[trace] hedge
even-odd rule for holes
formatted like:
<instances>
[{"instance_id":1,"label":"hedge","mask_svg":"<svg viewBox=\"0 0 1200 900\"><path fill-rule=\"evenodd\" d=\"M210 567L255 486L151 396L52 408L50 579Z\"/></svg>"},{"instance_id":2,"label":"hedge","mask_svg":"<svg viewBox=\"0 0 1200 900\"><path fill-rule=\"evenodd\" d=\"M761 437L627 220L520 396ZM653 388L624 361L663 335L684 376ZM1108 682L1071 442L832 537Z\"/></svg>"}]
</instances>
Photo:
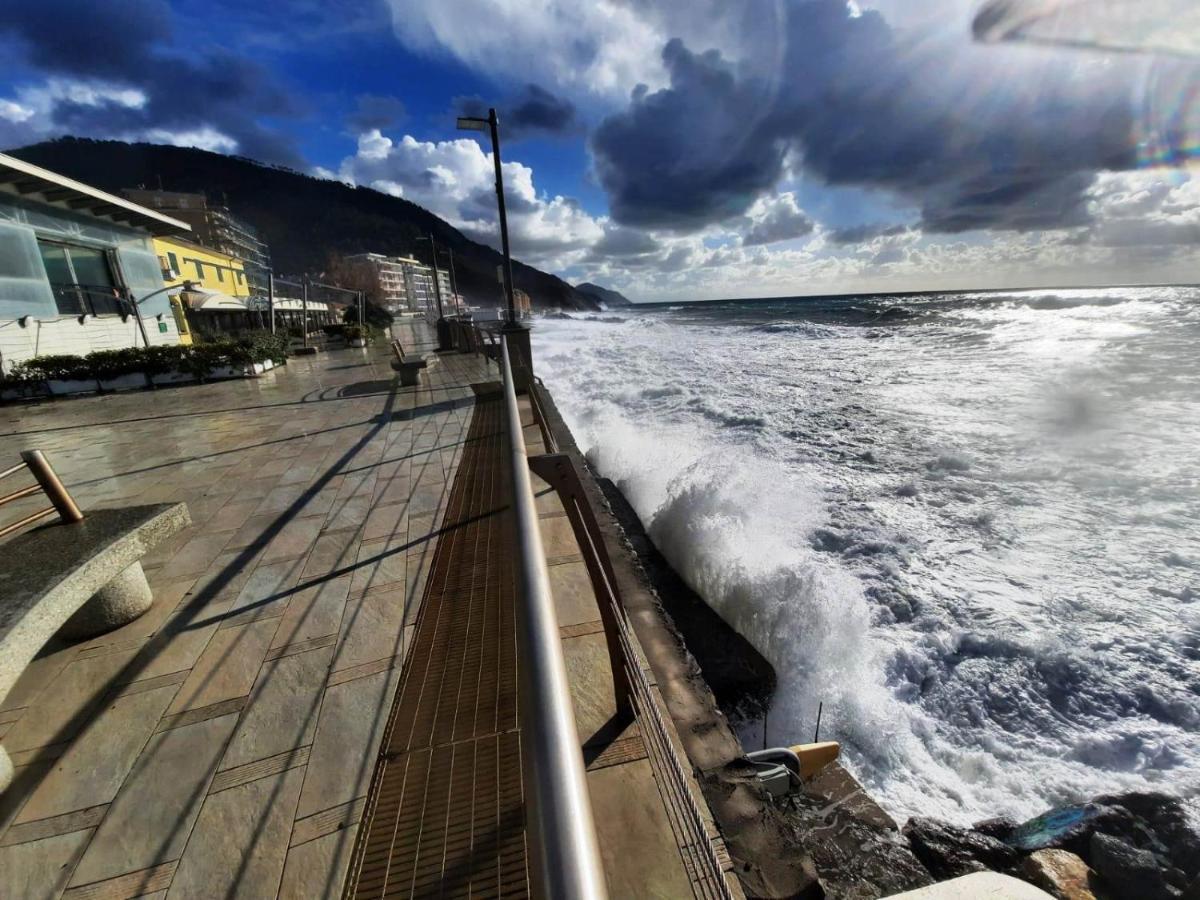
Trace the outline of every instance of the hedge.
<instances>
[{"instance_id":1,"label":"hedge","mask_svg":"<svg viewBox=\"0 0 1200 900\"><path fill-rule=\"evenodd\" d=\"M96 351L86 356L66 355L51 355L36 357L17 364L11 374L2 380L9 383L24 383L48 380L72 380L109 379L140 372L152 375L173 371L187 372L202 377L211 370L227 366L238 367L271 360L278 364L286 362L287 337L263 331L247 333L235 339L199 343L191 346L167 345Z\"/></svg>"}]
</instances>

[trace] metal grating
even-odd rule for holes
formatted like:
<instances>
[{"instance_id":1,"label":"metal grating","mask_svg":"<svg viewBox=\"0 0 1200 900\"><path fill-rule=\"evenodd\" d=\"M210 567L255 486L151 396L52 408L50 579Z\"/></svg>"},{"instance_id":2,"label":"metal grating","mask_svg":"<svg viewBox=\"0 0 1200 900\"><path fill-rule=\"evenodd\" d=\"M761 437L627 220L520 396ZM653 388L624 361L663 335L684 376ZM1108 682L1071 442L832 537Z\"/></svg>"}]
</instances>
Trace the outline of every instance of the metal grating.
<instances>
[{"instance_id":1,"label":"metal grating","mask_svg":"<svg viewBox=\"0 0 1200 900\"><path fill-rule=\"evenodd\" d=\"M508 548L508 479L503 441L503 408L497 396L479 396L462 459L452 487L409 657L397 693L376 770L345 893L348 898L417 897L527 897L528 893L517 705L517 670L515 620L516 580Z\"/></svg>"}]
</instances>

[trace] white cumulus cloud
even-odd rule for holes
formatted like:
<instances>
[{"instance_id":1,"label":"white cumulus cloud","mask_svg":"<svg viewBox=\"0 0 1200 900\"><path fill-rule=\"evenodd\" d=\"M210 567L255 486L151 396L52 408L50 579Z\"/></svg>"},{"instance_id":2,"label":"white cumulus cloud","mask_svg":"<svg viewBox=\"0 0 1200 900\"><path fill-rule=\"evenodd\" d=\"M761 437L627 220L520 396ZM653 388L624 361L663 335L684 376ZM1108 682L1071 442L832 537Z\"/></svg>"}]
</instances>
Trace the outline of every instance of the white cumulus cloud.
<instances>
[{"instance_id":1,"label":"white cumulus cloud","mask_svg":"<svg viewBox=\"0 0 1200 900\"><path fill-rule=\"evenodd\" d=\"M370 187L413 201L447 220L474 239L497 245L497 218L492 157L473 140L466 138L442 142L420 141L408 134L396 142L375 129L360 135L356 154L343 160L337 175L341 180ZM510 236L515 254L530 263L554 267L568 262L568 255L589 247L603 236L603 224L569 197L541 195L536 189L533 170L516 160L503 163Z\"/></svg>"}]
</instances>

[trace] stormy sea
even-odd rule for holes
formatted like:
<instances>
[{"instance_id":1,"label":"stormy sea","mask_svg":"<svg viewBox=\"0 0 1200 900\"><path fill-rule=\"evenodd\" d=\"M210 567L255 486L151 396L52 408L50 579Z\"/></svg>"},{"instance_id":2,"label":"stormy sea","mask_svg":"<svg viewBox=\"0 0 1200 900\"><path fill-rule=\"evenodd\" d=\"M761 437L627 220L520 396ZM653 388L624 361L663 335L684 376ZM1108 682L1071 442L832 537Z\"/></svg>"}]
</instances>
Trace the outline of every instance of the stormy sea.
<instances>
[{"instance_id":1,"label":"stormy sea","mask_svg":"<svg viewBox=\"0 0 1200 900\"><path fill-rule=\"evenodd\" d=\"M918 812L960 822L1004 814L1027 818L1056 803L1125 790L1156 789L1196 798L1200 788L1200 288L1117 288L685 304L539 320L533 333L537 366L583 451L629 500L658 547L684 580L775 666L779 685L766 723L771 746L811 740L819 704L823 704L822 739L842 741L844 760L875 797L900 818ZM747 743L761 743L761 720L740 723Z\"/></svg>"}]
</instances>

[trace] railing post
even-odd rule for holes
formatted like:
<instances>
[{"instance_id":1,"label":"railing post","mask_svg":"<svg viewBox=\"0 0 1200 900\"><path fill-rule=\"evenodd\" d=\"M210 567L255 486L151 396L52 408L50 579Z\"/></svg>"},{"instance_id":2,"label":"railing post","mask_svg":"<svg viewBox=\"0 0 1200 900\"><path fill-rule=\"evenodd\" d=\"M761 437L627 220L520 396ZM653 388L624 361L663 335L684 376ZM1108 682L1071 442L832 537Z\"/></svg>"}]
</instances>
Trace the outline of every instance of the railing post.
<instances>
[{"instance_id":1,"label":"railing post","mask_svg":"<svg viewBox=\"0 0 1200 900\"><path fill-rule=\"evenodd\" d=\"M530 874L535 895L553 900L598 900L607 896L597 843L580 742L577 732L561 641L541 537L507 341L501 337L501 358L512 480L518 598L518 632L522 762L525 789L527 844L530 855Z\"/></svg>"},{"instance_id":2,"label":"railing post","mask_svg":"<svg viewBox=\"0 0 1200 900\"><path fill-rule=\"evenodd\" d=\"M84 516L40 450L21 451L21 457L64 522L71 523L82 521Z\"/></svg>"}]
</instances>

